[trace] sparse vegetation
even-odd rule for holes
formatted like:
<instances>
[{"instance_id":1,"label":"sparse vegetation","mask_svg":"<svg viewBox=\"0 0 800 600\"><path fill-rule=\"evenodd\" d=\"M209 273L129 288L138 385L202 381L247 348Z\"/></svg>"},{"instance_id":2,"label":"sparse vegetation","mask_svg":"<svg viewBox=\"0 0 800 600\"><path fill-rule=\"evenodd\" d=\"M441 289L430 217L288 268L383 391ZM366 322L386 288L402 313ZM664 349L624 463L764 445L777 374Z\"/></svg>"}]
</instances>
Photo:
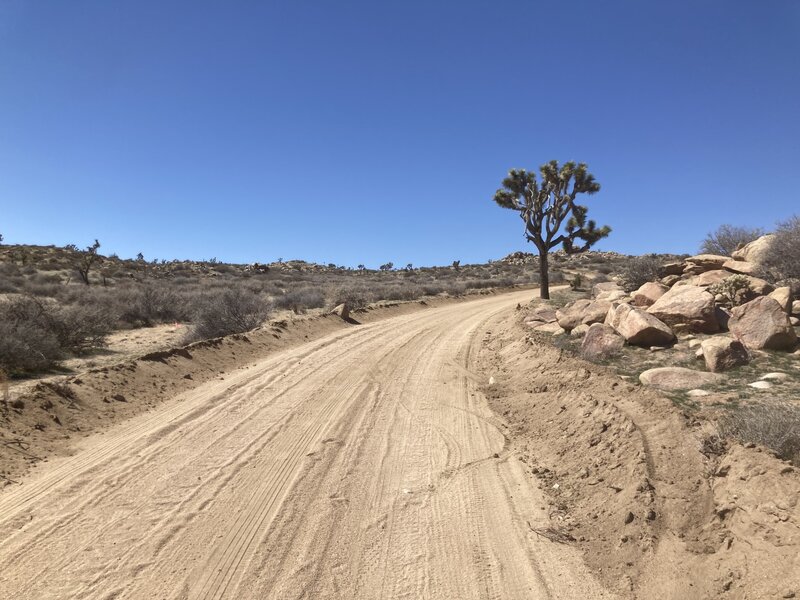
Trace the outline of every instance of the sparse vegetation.
<instances>
[{"instance_id":1,"label":"sparse vegetation","mask_svg":"<svg viewBox=\"0 0 800 600\"><path fill-rule=\"evenodd\" d=\"M86 286L90 285L89 275L93 266L98 260L100 258L97 252L100 246L100 242L96 239L94 243L83 250L77 252L77 256L76 269L81 279Z\"/></svg>"},{"instance_id":2,"label":"sparse vegetation","mask_svg":"<svg viewBox=\"0 0 800 600\"><path fill-rule=\"evenodd\" d=\"M271 307L260 294L243 287L235 287L226 290L208 294L202 297L197 306L192 326L186 338L187 342L213 338L238 333L244 333L254 329L263 323L268 317L271 311Z\"/></svg>"},{"instance_id":3,"label":"sparse vegetation","mask_svg":"<svg viewBox=\"0 0 800 600\"><path fill-rule=\"evenodd\" d=\"M660 270L662 266L662 261L657 255L642 255L644 256L632 257L619 266L617 270L617 274L621 285L625 291L630 292L637 289L647 282L658 280Z\"/></svg>"},{"instance_id":4,"label":"sparse vegetation","mask_svg":"<svg viewBox=\"0 0 800 600\"><path fill-rule=\"evenodd\" d=\"M787 402L775 401L773 402L759 402L736 408L725 413L719 420L718 426L721 436L735 439L744 444L751 443L771 449L781 458L800 467L800 407Z\"/></svg>"},{"instance_id":5,"label":"sparse vegetation","mask_svg":"<svg viewBox=\"0 0 800 600\"><path fill-rule=\"evenodd\" d=\"M729 306L738 306L750 300L753 296L750 281L746 276L739 274L733 274L722 281L709 287L709 292L715 295L722 295Z\"/></svg>"},{"instance_id":6,"label":"sparse vegetation","mask_svg":"<svg viewBox=\"0 0 800 600\"><path fill-rule=\"evenodd\" d=\"M700 253L729 256L735 251L748 243L764 235L764 231L759 228L742 227L725 224L720 226L717 230L709 234L703 241L700 248Z\"/></svg>"},{"instance_id":7,"label":"sparse vegetation","mask_svg":"<svg viewBox=\"0 0 800 600\"><path fill-rule=\"evenodd\" d=\"M536 174L522 169L512 169L502 183L502 188L495 193L494 200L501 207L517 211L525 224L525 237L537 247L539 255L540 283L540 298L549 300L549 266L548 259L550 251L562 244L566 254L584 252L601 239L608 236L611 230L608 226L598 227L593 220L587 220L588 208L575 203L578 194L594 194L600 190L600 185L589 171L586 164L569 162L560 167L555 160L540 166L541 181L537 180Z\"/></svg>"},{"instance_id":8,"label":"sparse vegetation","mask_svg":"<svg viewBox=\"0 0 800 600\"><path fill-rule=\"evenodd\" d=\"M784 221L779 223L764 259L764 267L767 277L774 281L781 282L792 286L794 292L800 295L800 216L795 215Z\"/></svg>"}]
</instances>

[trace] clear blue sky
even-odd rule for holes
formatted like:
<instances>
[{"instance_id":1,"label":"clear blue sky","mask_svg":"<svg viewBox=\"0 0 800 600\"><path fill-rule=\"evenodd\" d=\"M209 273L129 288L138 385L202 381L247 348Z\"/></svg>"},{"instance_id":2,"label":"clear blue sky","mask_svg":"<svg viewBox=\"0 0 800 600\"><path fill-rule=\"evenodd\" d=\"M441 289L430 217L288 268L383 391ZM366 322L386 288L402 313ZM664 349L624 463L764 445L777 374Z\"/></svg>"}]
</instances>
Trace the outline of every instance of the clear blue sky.
<instances>
[{"instance_id":1,"label":"clear blue sky","mask_svg":"<svg viewBox=\"0 0 800 600\"><path fill-rule=\"evenodd\" d=\"M542 2L432 1L136 2L3 0L0 4L0 229L8 243L87 244L98 236L106 253L164 258L210 258L240 262L295 258L343 264L482 262L525 247L519 217L492 204L491 196L510 167L534 168L550 159L586 161L604 188L589 200L590 215L615 230L599 247L629 253L694 251L705 233L722 223L769 227L800 209L797 181L800 166L800 1L713 0Z\"/></svg>"}]
</instances>

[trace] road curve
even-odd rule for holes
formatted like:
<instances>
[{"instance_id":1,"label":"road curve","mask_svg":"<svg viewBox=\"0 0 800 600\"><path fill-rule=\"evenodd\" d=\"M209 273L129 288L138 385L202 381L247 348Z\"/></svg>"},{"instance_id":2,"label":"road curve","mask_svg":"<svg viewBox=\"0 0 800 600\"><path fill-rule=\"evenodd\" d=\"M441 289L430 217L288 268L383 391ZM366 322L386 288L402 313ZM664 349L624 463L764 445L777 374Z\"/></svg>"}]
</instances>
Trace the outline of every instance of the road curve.
<instances>
[{"instance_id":1,"label":"road curve","mask_svg":"<svg viewBox=\"0 0 800 600\"><path fill-rule=\"evenodd\" d=\"M479 391L471 363L482 337L499 318L532 295L529 291L488 297L351 327L271 357L190 391L157 409L88 439L75 456L48 464L37 476L0 495L0 599L71 599L422 598L610 598L586 571L575 549L538 536L531 528L546 524L544 501L521 462L505 450L505 437Z\"/></svg>"}]
</instances>

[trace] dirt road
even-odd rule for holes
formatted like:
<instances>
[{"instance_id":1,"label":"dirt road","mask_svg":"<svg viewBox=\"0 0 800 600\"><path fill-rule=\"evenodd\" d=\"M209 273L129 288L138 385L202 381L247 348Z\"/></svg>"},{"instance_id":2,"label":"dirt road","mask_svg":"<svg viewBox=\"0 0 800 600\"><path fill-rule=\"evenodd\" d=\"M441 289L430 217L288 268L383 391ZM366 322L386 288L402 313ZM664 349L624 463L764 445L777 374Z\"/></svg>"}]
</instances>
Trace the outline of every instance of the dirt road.
<instances>
[{"instance_id":1,"label":"dirt road","mask_svg":"<svg viewBox=\"0 0 800 600\"><path fill-rule=\"evenodd\" d=\"M428 310L342 330L196 388L159 408L87 440L76 456L51 462L35 476L0 495L0 598L30 599L63 598L238 598L607 598L572 547L552 542L531 530L548 524L545 501L518 459L505 449L505 438L481 395L471 366L481 339L500 315L532 297L530 290Z\"/></svg>"}]
</instances>

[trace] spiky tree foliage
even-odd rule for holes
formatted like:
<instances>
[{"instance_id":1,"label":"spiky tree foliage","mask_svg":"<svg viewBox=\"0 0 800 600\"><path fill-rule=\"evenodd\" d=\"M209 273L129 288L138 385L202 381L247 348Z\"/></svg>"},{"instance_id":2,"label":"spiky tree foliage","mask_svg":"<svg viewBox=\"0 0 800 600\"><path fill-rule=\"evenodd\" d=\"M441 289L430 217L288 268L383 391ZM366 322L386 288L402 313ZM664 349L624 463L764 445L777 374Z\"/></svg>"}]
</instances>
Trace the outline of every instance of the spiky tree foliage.
<instances>
[{"instance_id":1,"label":"spiky tree foliage","mask_svg":"<svg viewBox=\"0 0 800 600\"><path fill-rule=\"evenodd\" d=\"M79 251L76 268L82 281L88 286L90 283L89 274L94 264L100 257L97 252L100 246L100 242L96 239L94 243L83 250Z\"/></svg>"},{"instance_id":2,"label":"spiky tree foliage","mask_svg":"<svg viewBox=\"0 0 800 600\"><path fill-rule=\"evenodd\" d=\"M494 200L501 207L517 211L525 224L525 237L537 247L540 258L539 262L541 282L539 295L544 299L549 299L548 253L561 244L566 252L572 254L586 251L599 240L609 235L611 229L607 226L598 227L594 220L587 220L588 208L575 202L578 194L593 194L601 189L585 163L566 162L561 167L555 159L541 166L539 181L535 173L520 169L512 169L502 183L502 188L495 193Z\"/></svg>"}]
</instances>

